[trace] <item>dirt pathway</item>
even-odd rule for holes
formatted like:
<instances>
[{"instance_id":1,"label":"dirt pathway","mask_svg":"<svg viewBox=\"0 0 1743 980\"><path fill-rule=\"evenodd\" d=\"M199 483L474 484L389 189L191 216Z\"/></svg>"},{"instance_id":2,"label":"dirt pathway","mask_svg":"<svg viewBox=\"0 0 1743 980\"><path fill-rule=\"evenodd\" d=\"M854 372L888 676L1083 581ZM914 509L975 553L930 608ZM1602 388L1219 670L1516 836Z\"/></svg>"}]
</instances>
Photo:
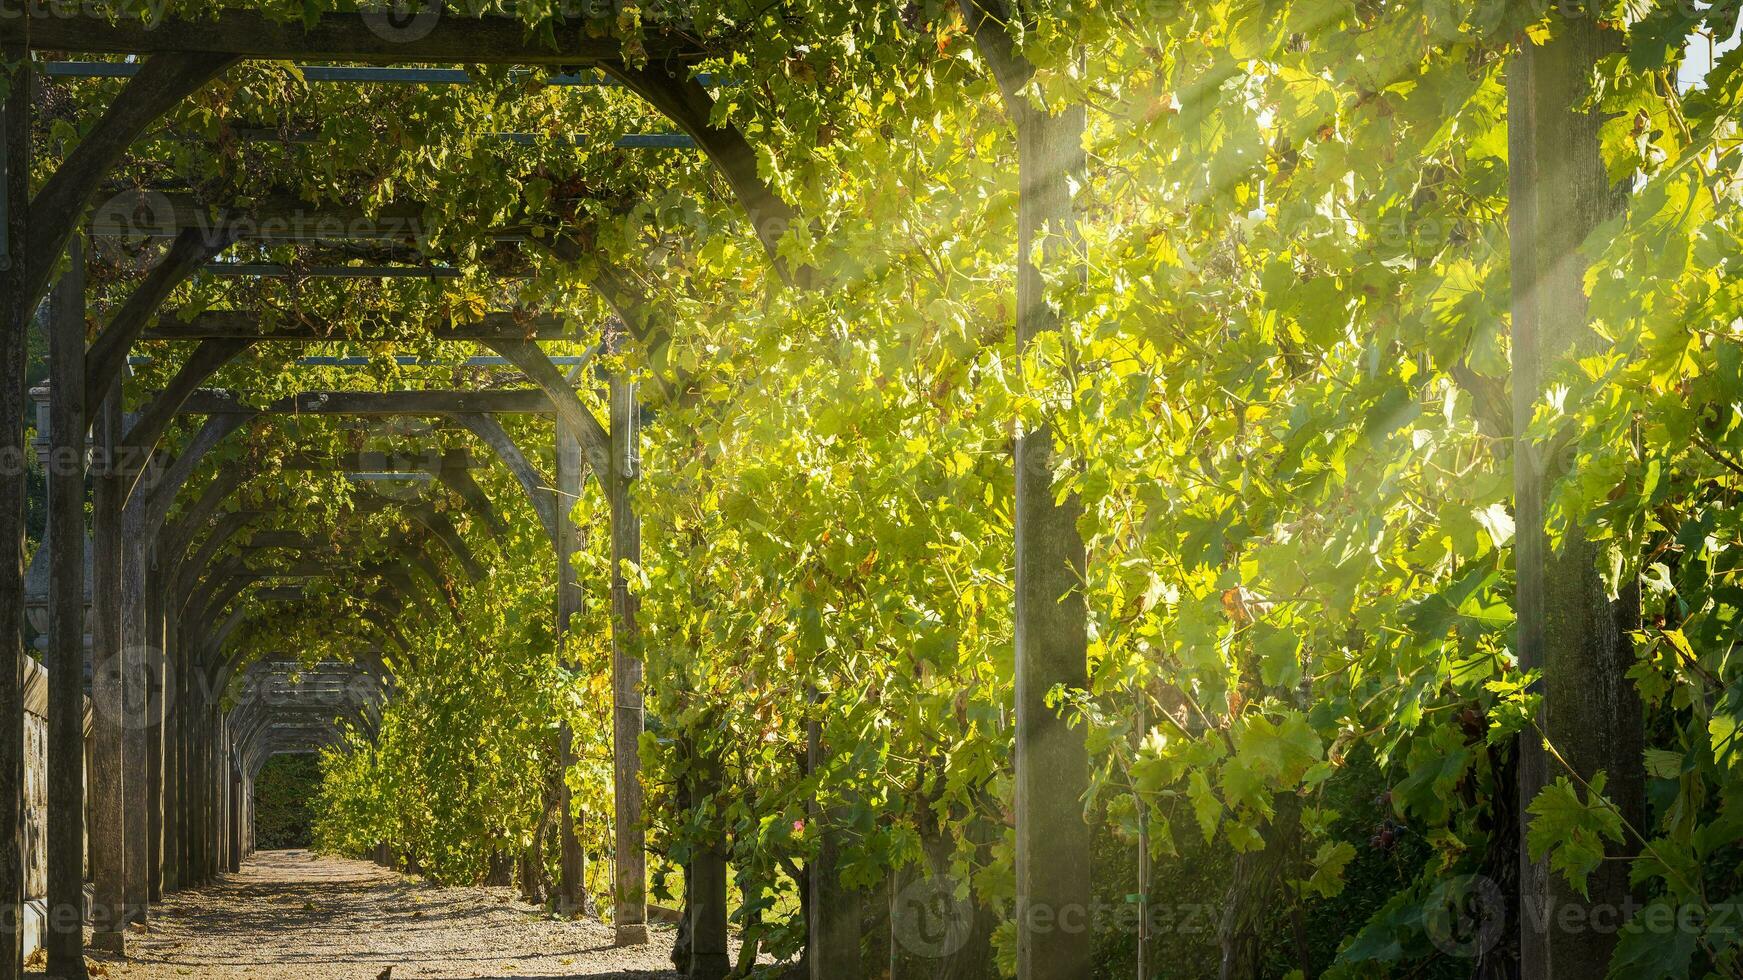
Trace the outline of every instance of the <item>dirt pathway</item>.
<instances>
[{"instance_id":1,"label":"dirt pathway","mask_svg":"<svg viewBox=\"0 0 1743 980\"><path fill-rule=\"evenodd\" d=\"M197 976L203 980L375 980L390 966L393 980L440 978L451 980L624 980L631 978L675 980L667 959L673 934L669 927L655 927L653 944L635 949L614 949L611 929L597 922L558 922L519 902L508 889L436 888L363 862L318 857L302 851L263 852L213 886L171 896L154 909L150 931L129 935L129 960L104 962L115 980L164 980Z\"/></svg>"}]
</instances>

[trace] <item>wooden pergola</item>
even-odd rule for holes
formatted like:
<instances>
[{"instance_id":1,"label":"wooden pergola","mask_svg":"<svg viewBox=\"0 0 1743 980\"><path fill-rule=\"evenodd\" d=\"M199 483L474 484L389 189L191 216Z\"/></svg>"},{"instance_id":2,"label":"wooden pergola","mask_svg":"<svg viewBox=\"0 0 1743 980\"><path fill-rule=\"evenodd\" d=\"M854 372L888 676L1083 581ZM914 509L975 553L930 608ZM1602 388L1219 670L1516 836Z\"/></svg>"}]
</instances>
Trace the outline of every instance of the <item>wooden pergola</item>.
<instances>
[{"instance_id":1,"label":"wooden pergola","mask_svg":"<svg viewBox=\"0 0 1743 980\"><path fill-rule=\"evenodd\" d=\"M590 469L610 500L617 839L615 920L619 944L646 941L644 827L637 743L643 729L641 664L633 655L638 603L620 569L640 557L640 525L628 492L638 473L636 388L626 378L611 378L608 417L595 418L536 341L562 336L561 323L505 313L470 325L429 324L430 337L481 342L521 372L532 388L489 392L304 393L264 406L203 387L218 369L255 344L390 338L334 336L306 323L268 325L237 311L160 318L171 292L240 241L417 245L420 208L414 201L363 216L288 200L257 202L218 214L171 194L88 213L127 150L164 114L237 62L251 58L354 65L515 65L592 71L642 97L718 169L782 279L803 289L815 286L812 270L788 267L776 247L799 216L758 173L756 147L734 126L713 121L714 97L692 68L712 53L685 32L652 30L643 42L646 60L626 61L621 43L577 20L532 36L517 21L442 16L412 32L383 31L370 13L324 14L309 25L282 23L245 9L149 24L65 11L0 17L0 53L29 72L33 51L130 56L140 62L98 124L32 194L30 85L16 78L0 114L5 144L0 243L0 294L5 304L0 363L9 379L22 378L27 325L69 255L53 301L51 438L57 458L82 461L51 472L50 537L60 543L84 539L86 431L92 432L94 733L90 841L97 897L91 914L98 945L118 950L161 891L201 884L245 851L240 795L263 751L311 744L329 730L255 715L225 719L203 685L235 671L223 648L240 621L235 598L295 564L212 562L236 534L270 545L273 530L248 530L262 516L223 511L238 481L222 473L195 499L177 504L207 455L250 419L275 413L441 417L465 428L512 472L551 540L560 574L555 616L563 636L581 594L569 561L579 537L560 501L573 499ZM1019 466L1018 889L1024 901L1057 907L1088 900L1088 856L1078 801L1088 773L1081 742L1043 704L1047 689L1082 674L1082 621L1058 597L1074 591L1071 514L1048 503L1046 465ZM85 785L82 758L84 564L73 547L50 555L50 909L80 909ZM168 243L165 254L87 349L80 233L137 232L138 204ZM807 958L814 978L850 976L858 964L861 896L840 883L829 833L809 872L813 914ZM698 853L687 871L692 977L712 980L728 973L725 856L724 848ZM672 334L659 309L582 241L509 226L494 237L602 262L593 286L623 322L628 343L653 346ZM124 412L119 385L132 344L144 338L198 342L180 371L137 413ZM547 479L496 419L511 412L549 415L555 419L555 479ZM0 836L21 839L22 740L0 739ZM379 609L381 679L391 688L396 616L420 587L405 577L363 597ZM1081 959L1080 936L1025 933L1024 976L1048 976ZM62 925L47 937L51 968L83 972L79 928ZM3 453L23 438L23 391L0 402ZM581 855L572 833L564 835L562 888L578 905ZM24 898L17 860L0 863L0 908L16 909ZM158 459L168 429L188 418L203 420L175 460ZM0 980L19 976L19 936L0 939ZM24 538L21 507L7 506L0 530L14 547ZM0 561L0 590L23 594L19 561ZM20 681L0 681L0 712L21 712ZM432 526L431 535L464 567L463 544ZM22 636L20 614L0 620L0 635ZM359 580L366 570L304 569ZM21 474L6 486L7 500L22 501ZM407 544L416 568L439 560ZM1051 839L1061 853L1043 862L1034 856ZM830 750L813 731L812 761ZM141 697L169 685L177 697ZM1038 296L1039 278L1019 288Z\"/></svg>"}]
</instances>

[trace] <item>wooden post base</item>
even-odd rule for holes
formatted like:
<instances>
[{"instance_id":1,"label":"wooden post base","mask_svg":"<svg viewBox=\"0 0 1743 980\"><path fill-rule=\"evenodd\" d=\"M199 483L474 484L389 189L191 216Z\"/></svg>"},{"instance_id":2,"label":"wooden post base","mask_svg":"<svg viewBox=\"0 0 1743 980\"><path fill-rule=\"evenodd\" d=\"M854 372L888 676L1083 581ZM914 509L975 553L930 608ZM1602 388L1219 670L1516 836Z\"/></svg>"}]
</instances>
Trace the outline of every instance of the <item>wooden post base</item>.
<instances>
[{"instance_id":1,"label":"wooden post base","mask_svg":"<svg viewBox=\"0 0 1743 980\"><path fill-rule=\"evenodd\" d=\"M649 942L648 930L645 924L639 923L620 924L616 928L615 945L620 947L644 945Z\"/></svg>"},{"instance_id":2,"label":"wooden post base","mask_svg":"<svg viewBox=\"0 0 1743 980\"><path fill-rule=\"evenodd\" d=\"M729 957L725 954L692 954L691 966L686 980L724 980L731 972L733 967Z\"/></svg>"}]
</instances>

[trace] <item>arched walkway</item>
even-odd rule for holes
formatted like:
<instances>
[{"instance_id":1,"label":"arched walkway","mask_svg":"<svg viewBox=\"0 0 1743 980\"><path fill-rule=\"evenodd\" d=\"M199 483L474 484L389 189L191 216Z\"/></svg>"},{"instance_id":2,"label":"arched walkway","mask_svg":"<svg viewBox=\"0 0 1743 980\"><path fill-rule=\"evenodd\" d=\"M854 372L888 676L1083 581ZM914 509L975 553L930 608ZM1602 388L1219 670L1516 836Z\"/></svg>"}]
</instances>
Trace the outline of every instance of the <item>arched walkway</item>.
<instances>
[{"instance_id":1,"label":"arched walkway","mask_svg":"<svg viewBox=\"0 0 1743 980\"><path fill-rule=\"evenodd\" d=\"M193 976L208 980L371 980L392 966L392 978L440 978L447 980L524 980L652 978L674 977L668 958L675 932L669 927L655 927L646 946L615 948L613 928L593 920L558 921L523 903L508 888L440 888L365 862L316 855L306 851L273 851L256 853L238 870L207 886L170 895L154 912L148 931L130 937L128 960L103 963L116 980L166 980Z\"/></svg>"},{"instance_id":2,"label":"arched walkway","mask_svg":"<svg viewBox=\"0 0 1743 980\"><path fill-rule=\"evenodd\" d=\"M543 146L563 127L562 155L534 164L493 156L471 176L495 191L525 178L511 205L481 203L454 186L404 188L360 156L342 194L306 186L333 163L285 99L266 121L224 110L222 141L269 143L311 167L249 159L243 183L129 173L128 158L178 105L249 60L284 62L294 82L456 86L514 85L619 87L593 110L613 130L637 99L665 133L611 134L610 145L697 150L696 204L726 191L768 263L721 291L825 294L824 269L806 254L833 221L826 208L807 215L770 161L766 122L733 109L752 80L711 70L743 59L765 10L724 32L691 17L552 13L543 24L429 4L410 31L378 10L306 10L302 23L227 4L165 18L84 14L6 18L0 237L0 362L25 363L27 326L54 286L38 454L50 483L37 606L50 695L40 718L44 875L28 881L22 846L0 868L0 911L42 903L43 940L60 977L82 980L85 948L128 954L111 977L656 976L670 958L648 930L650 807L699 817L660 857L683 872L688 978L718 980L729 972L728 862L763 866L769 887L788 895L813 980L861 975L863 910L878 905L851 858L859 760L850 739L825 727L827 684L792 672L785 767L812 781L768 827L792 826L803 847L767 859L720 816L727 763L695 732L653 729L682 761L663 783L643 767L646 693L688 692L684 669L643 676L655 632L641 629L643 428L710 398L668 348L679 330L707 328L689 289L659 289L675 237L720 223L712 208L673 208L664 195L678 169L587 157L594 115L512 132L438 104L433 113L479 131L453 147ZM386 739L382 705L416 703L418 673L451 667L439 656L484 648L478 634L538 617L524 641L563 688L581 670L583 625L596 638L597 720L568 717L566 694L520 715L553 721L516 730L530 759L500 816L460 831L479 853L577 916L598 896L613 928L541 919L503 895L427 888L368 865L252 850L251 779L270 754ZM1043 697L1056 686L1087 687L1086 557L1074 503L1054 494L1051 431L1023 431L1015 447L1015 833L1017 903L1081 909L1090 901L1087 747ZM1084 168L1085 111L1035 113L1014 107L1023 155L1018 256L1027 264L1042 239L1075 239L1071 176ZM37 77L122 80L71 147L40 145ZM412 293L311 304L307 279L392 279L440 272L494 283L439 302ZM959 12L1010 100L1037 69L1016 49L1019 22L964 1ZM1086 975L1088 945L1057 930L1029 930L1019 951L1023 979ZM459 594L491 592L491 548L504 569L549 568L522 610L479 606L484 631L463 618ZM583 733L602 733L595 793L609 844L582 846L574 772L586 762ZM1017 275L1017 348L1061 325L1031 267ZM340 679L342 711L314 685L294 685L275 703L235 696L233 681L257 676ZM406 342L483 345L494 357L366 356L357 346ZM23 597L22 507L11 507L0 588ZM23 739L0 740L0 799L26 800ZM113 239L162 243L124 277L99 251ZM136 343L167 369L172 344L192 343L178 367L123 384ZM355 835L409 861L449 840L398 846L403 823ZM520 537L495 503L519 488L543 532ZM597 557L575 512L589 473L597 484ZM0 431L24 431L18 369L0 401ZM12 980L26 947L17 932L0 935L0 980ZM419 644L406 625L451 615L454 638ZM468 462L484 448L513 476L485 488ZM0 808L0 836L22 840L32 829L21 805ZM396 369L364 386L329 374L351 362ZM541 340L585 348L563 372ZM590 896L588 868L609 861L611 886ZM879 17L867 30L931 51ZM745 889L747 950L763 899ZM181 148L210 142L203 132L164 131ZM236 276L253 285L203 294L212 279ZM0 683L0 706L22 702L18 679ZM596 585L604 616L587 620L582 599ZM331 108L299 97L296 111L332 120ZM23 478L0 479L0 498L22 499ZM537 685L524 670L488 692ZM313 623L299 650L281 627ZM290 369L324 372L287 390ZM508 367L520 380L464 371ZM70 50L99 62L52 62ZM16 611L0 636L23 635ZM643 383L666 404L643 404Z\"/></svg>"}]
</instances>

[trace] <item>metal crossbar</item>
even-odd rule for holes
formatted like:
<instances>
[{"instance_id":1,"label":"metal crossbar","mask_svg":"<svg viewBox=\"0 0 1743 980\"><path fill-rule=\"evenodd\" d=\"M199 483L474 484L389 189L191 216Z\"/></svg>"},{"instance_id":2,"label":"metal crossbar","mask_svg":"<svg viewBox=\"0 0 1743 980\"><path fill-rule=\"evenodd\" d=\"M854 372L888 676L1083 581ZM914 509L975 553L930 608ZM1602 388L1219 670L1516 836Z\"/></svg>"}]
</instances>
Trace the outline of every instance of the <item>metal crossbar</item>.
<instances>
[{"instance_id":1,"label":"metal crossbar","mask_svg":"<svg viewBox=\"0 0 1743 980\"><path fill-rule=\"evenodd\" d=\"M299 65L295 67L306 81L321 83L363 83L436 86L445 85L473 85L477 80L465 69ZM37 68L46 76L64 78L132 78L139 70L141 64L134 62L49 61L38 64ZM599 72L574 72L545 75L543 79L546 84L562 87L618 87L618 82ZM695 76L703 85L713 86L720 83L715 75L705 73Z\"/></svg>"},{"instance_id":2,"label":"metal crossbar","mask_svg":"<svg viewBox=\"0 0 1743 980\"><path fill-rule=\"evenodd\" d=\"M692 137L682 133L640 133L624 135L613 141L612 146L622 149L693 149L697 147ZM319 135L312 132L286 132L269 129L245 129L236 130L237 136L245 141L260 142L275 142L292 145L309 145L319 142ZM485 135L489 139L518 146L536 145L544 136L532 133L493 132ZM595 142L591 137L583 136L562 137L563 141L575 146L590 146Z\"/></svg>"},{"instance_id":3,"label":"metal crossbar","mask_svg":"<svg viewBox=\"0 0 1743 980\"><path fill-rule=\"evenodd\" d=\"M392 357L395 364L401 367L509 367L514 366L506 358L495 356L476 356L457 361L440 359L422 359L408 355L399 355ZM302 367L363 368L379 363L378 359L356 356L309 356L296 359L295 364ZM553 364L559 366L585 366L594 359L590 355L559 356L547 356ZM129 361L130 366L139 367L153 364L155 359L148 356L130 356Z\"/></svg>"},{"instance_id":4,"label":"metal crossbar","mask_svg":"<svg viewBox=\"0 0 1743 980\"><path fill-rule=\"evenodd\" d=\"M365 83L411 85L472 85L476 80L464 69L326 66L304 65L297 68L307 81L323 83ZM46 62L38 66L45 76L62 78L132 78L142 66L136 62ZM613 144L619 148L654 149L695 149L694 140L682 133L626 134ZM545 76L545 83L561 87L610 87L618 84L601 73L567 73ZM518 145L531 145L540 138L534 133L492 133L491 137ZM577 145L586 145L586 137L574 137L569 141ZM712 84L712 76L698 76L704 84ZM290 142L303 142L293 135Z\"/></svg>"},{"instance_id":5,"label":"metal crossbar","mask_svg":"<svg viewBox=\"0 0 1743 980\"><path fill-rule=\"evenodd\" d=\"M457 279L461 274L460 270L448 267L388 266L313 266L304 268L272 263L216 262L202 267L202 272L218 276L365 279L411 278L430 279Z\"/></svg>"},{"instance_id":6,"label":"metal crossbar","mask_svg":"<svg viewBox=\"0 0 1743 980\"><path fill-rule=\"evenodd\" d=\"M475 80L470 73L460 69L298 65L296 69L307 81L323 83L362 83L416 85L471 85ZM37 67L45 76L63 78L130 78L137 74L141 66L138 62L53 61L41 63ZM599 73L565 73L546 76L547 84L560 86L604 87L618 84Z\"/></svg>"}]
</instances>

